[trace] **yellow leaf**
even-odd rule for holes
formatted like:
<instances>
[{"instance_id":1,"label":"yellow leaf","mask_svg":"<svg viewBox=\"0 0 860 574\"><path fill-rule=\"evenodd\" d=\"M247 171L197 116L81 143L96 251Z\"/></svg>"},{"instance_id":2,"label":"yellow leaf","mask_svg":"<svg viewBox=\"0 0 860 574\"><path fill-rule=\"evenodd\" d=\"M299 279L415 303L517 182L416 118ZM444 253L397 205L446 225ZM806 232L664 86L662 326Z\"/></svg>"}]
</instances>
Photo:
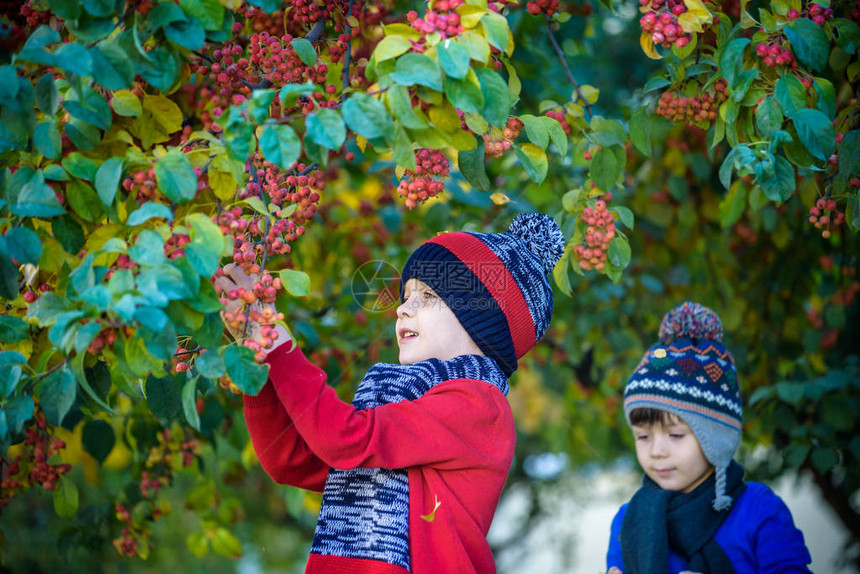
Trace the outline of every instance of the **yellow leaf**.
<instances>
[{"instance_id":1,"label":"yellow leaf","mask_svg":"<svg viewBox=\"0 0 860 574\"><path fill-rule=\"evenodd\" d=\"M346 20L348 25L352 28L357 28L360 26L360 22L356 16L350 15Z\"/></svg>"},{"instance_id":2,"label":"yellow leaf","mask_svg":"<svg viewBox=\"0 0 860 574\"><path fill-rule=\"evenodd\" d=\"M599 89L594 87L590 85L584 85L580 86L579 91L584 99L590 104L594 104L597 102L599 95ZM576 91L574 92L571 99L575 102L578 95Z\"/></svg>"},{"instance_id":3,"label":"yellow leaf","mask_svg":"<svg viewBox=\"0 0 860 574\"><path fill-rule=\"evenodd\" d=\"M232 11L237 10L242 4L244 0L219 0L222 6Z\"/></svg>"},{"instance_id":4,"label":"yellow leaf","mask_svg":"<svg viewBox=\"0 0 860 574\"><path fill-rule=\"evenodd\" d=\"M663 57L656 51L653 40L651 34L643 32L640 37L640 45L643 51L649 58L657 60Z\"/></svg>"},{"instance_id":5,"label":"yellow leaf","mask_svg":"<svg viewBox=\"0 0 860 574\"><path fill-rule=\"evenodd\" d=\"M680 15L678 19L679 24L685 33L698 33L703 32L703 29L698 18L690 12L687 12Z\"/></svg>"},{"instance_id":6,"label":"yellow leaf","mask_svg":"<svg viewBox=\"0 0 860 574\"><path fill-rule=\"evenodd\" d=\"M684 14L691 14L697 17L700 22L710 22L711 18L711 13L705 6L702 0L683 0L688 12Z\"/></svg>"},{"instance_id":7,"label":"yellow leaf","mask_svg":"<svg viewBox=\"0 0 860 574\"><path fill-rule=\"evenodd\" d=\"M461 24L466 28L474 28L479 23L481 18L487 13L486 7L482 7L471 4L461 4L456 10L456 11L460 17Z\"/></svg>"},{"instance_id":8,"label":"yellow leaf","mask_svg":"<svg viewBox=\"0 0 860 574\"><path fill-rule=\"evenodd\" d=\"M491 194L490 198L494 204L499 205L503 205L508 203L511 201L509 197L503 193L499 192Z\"/></svg>"},{"instance_id":9,"label":"yellow leaf","mask_svg":"<svg viewBox=\"0 0 860 574\"><path fill-rule=\"evenodd\" d=\"M366 149L367 141L363 136L357 134L356 139L356 144L363 153Z\"/></svg>"}]
</instances>

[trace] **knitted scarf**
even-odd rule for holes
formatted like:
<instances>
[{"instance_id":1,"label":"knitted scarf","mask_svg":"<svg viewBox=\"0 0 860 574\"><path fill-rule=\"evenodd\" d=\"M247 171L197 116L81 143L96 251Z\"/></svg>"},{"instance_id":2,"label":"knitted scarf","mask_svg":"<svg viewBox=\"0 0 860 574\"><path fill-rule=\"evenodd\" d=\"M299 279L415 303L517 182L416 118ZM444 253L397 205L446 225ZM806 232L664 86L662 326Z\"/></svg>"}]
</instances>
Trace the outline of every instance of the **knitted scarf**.
<instances>
[{"instance_id":1,"label":"knitted scarf","mask_svg":"<svg viewBox=\"0 0 860 574\"><path fill-rule=\"evenodd\" d=\"M730 512L730 508L720 511L713 510L712 504L715 488L715 476L713 474L690 493L684 493L662 489L646 475L642 486L630 501L623 519L621 533L622 554L625 574L654 574L668 572L668 554L670 549L688 560L688 570L703 574L731 574L735 572L724 551L714 539L714 535ZM727 470L726 492L734 502L744 490L743 468L733 460Z\"/></svg>"},{"instance_id":2,"label":"knitted scarf","mask_svg":"<svg viewBox=\"0 0 860 574\"><path fill-rule=\"evenodd\" d=\"M325 485L320 513L311 550L315 554L377 560L410 569L409 552L409 487L407 469L361 468L345 470L332 468L329 473ZM417 399L440 383L455 379L470 379L486 381L508 395L508 379L494 360L486 356L464 355L445 361L434 359L408 365L378 363L372 366L359 385L352 404L358 409L374 408L381 405ZM412 440L407 435L389 440Z\"/></svg>"}]
</instances>

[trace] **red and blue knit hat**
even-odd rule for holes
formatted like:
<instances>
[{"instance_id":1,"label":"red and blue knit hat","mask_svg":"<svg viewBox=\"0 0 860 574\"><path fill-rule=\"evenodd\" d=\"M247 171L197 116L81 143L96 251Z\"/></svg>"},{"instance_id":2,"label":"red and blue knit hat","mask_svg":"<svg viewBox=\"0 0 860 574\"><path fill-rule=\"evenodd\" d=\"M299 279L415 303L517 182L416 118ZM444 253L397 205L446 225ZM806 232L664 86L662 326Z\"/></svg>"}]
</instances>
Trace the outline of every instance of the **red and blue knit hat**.
<instances>
[{"instance_id":1,"label":"red and blue knit hat","mask_svg":"<svg viewBox=\"0 0 860 574\"><path fill-rule=\"evenodd\" d=\"M720 510L730 507L732 499L725 494L725 473L740 442L742 422L742 407L734 359L722 342L722 325L717 313L697 303L686 302L666 314L660 326L659 341L649 349L627 383L624 394L624 411L629 424L631 411L640 408L650 408L674 413L689 426L695 435L707 460L714 465L716 473L716 496L713 508Z\"/></svg>"},{"instance_id":2,"label":"red and blue knit hat","mask_svg":"<svg viewBox=\"0 0 860 574\"><path fill-rule=\"evenodd\" d=\"M546 331L552 315L553 300L552 289L547 277L563 254L564 240L561 230L552 218L538 213L518 214L506 233L484 233L458 232L441 234L418 247L408 260L401 275L401 300L405 283L413 277L425 283L443 299L484 354L494 359L508 377L517 369L517 360L533 347Z\"/></svg>"}]
</instances>

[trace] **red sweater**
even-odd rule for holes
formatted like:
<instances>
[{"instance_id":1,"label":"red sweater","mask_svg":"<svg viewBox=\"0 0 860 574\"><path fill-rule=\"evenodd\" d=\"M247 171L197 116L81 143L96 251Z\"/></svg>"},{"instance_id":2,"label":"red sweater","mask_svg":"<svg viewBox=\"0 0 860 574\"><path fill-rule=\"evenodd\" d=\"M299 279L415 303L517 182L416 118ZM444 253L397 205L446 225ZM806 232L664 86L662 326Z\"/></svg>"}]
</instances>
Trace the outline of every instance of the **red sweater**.
<instances>
[{"instance_id":1,"label":"red sweater","mask_svg":"<svg viewBox=\"0 0 860 574\"><path fill-rule=\"evenodd\" d=\"M244 397L244 416L261 465L276 483L322 492L329 468L408 468L409 489L410 564L413 574L495 573L494 561L486 537L512 461L515 444L514 422L507 399L497 387L479 380L461 379L439 383L417 400L387 404L361 411L340 400L321 369L310 363L297 347L288 352L286 343L269 353L270 379L258 396ZM346 573L404 573L404 569L377 561L312 554L305 572Z\"/></svg>"}]
</instances>

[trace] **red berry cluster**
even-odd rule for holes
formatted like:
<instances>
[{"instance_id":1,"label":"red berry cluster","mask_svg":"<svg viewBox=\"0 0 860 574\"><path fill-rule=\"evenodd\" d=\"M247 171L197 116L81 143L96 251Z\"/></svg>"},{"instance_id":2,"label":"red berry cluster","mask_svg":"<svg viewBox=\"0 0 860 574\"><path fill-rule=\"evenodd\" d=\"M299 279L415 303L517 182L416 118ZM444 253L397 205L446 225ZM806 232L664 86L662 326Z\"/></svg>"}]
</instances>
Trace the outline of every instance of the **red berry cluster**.
<instances>
[{"instance_id":1,"label":"red berry cluster","mask_svg":"<svg viewBox=\"0 0 860 574\"><path fill-rule=\"evenodd\" d=\"M401 196L406 198L405 204L408 209L416 207L419 203L436 196L444 189L444 183L437 178L449 176L449 159L438 150L426 149L420 149L415 151L416 161L416 170L406 170L404 177L399 181L398 192Z\"/></svg>"},{"instance_id":2,"label":"red berry cluster","mask_svg":"<svg viewBox=\"0 0 860 574\"><path fill-rule=\"evenodd\" d=\"M54 490L60 477L71 469L71 465L66 463L54 464L48 462L49 458L58 454L66 446L64 441L52 435L48 432L46 419L42 409L36 408L33 423L27 427L22 445L22 454L16 455L11 462L6 460L5 456L0 456L0 461L4 467L4 475L0 483L0 509L9 504L12 498L22 494L35 484L47 490Z\"/></svg>"},{"instance_id":3,"label":"red berry cluster","mask_svg":"<svg viewBox=\"0 0 860 574\"><path fill-rule=\"evenodd\" d=\"M249 60L241 56L244 50L241 45L231 42L226 42L210 54L211 61L201 59L197 65L196 72L202 76L209 76L218 88L221 96L228 97L234 94L248 95L252 90L243 82L249 70Z\"/></svg>"},{"instance_id":4,"label":"red berry cluster","mask_svg":"<svg viewBox=\"0 0 860 574\"><path fill-rule=\"evenodd\" d=\"M832 9L828 7L824 7L816 3L810 3L800 13L795 9L790 9L786 17L790 20L795 20L802 17L808 18L818 25L823 26L825 22L833 18L834 14Z\"/></svg>"},{"instance_id":5,"label":"red berry cluster","mask_svg":"<svg viewBox=\"0 0 860 574\"><path fill-rule=\"evenodd\" d=\"M583 244L577 245L574 249L574 253L582 269L587 271L593 269L600 271L604 270L609 246L616 233L615 228L615 217L606 207L605 201L597 200L593 208L586 206L581 216L582 222L587 226Z\"/></svg>"},{"instance_id":6,"label":"red berry cluster","mask_svg":"<svg viewBox=\"0 0 860 574\"><path fill-rule=\"evenodd\" d=\"M672 121L677 122L685 121L689 123L707 123L716 119L720 104L728 98L727 85L724 79L719 78L712 88L695 96L685 97L676 92L668 91L663 93L657 104L656 113Z\"/></svg>"},{"instance_id":7,"label":"red berry cluster","mask_svg":"<svg viewBox=\"0 0 860 574\"><path fill-rule=\"evenodd\" d=\"M186 436L189 430L174 434L170 429L166 429L157 435L158 444L151 447L145 465L146 469L141 472L140 488L141 494L144 498L154 498L162 488L171 484L174 468L191 466L199 449L196 439ZM179 463L174 465L174 457L179 457Z\"/></svg>"},{"instance_id":8,"label":"red berry cluster","mask_svg":"<svg viewBox=\"0 0 860 574\"><path fill-rule=\"evenodd\" d=\"M570 136L572 129L570 125L568 124L565 113L563 111L553 110L548 110L545 115L550 118L554 119L560 123L565 133L565 135Z\"/></svg>"},{"instance_id":9,"label":"red berry cluster","mask_svg":"<svg viewBox=\"0 0 860 574\"><path fill-rule=\"evenodd\" d=\"M306 66L295 51L291 44L294 38L290 33L279 36L270 35L267 31L250 36L249 53L249 61L256 69L260 70L264 78L276 87L294 83L299 84L309 81L319 84L325 84L328 69L327 65L318 60L314 66Z\"/></svg>"},{"instance_id":10,"label":"red berry cluster","mask_svg":"<svg viewBox=\"0 0 860 574\"><path fill-rule=\"evenodd\" d=\"M162 509L147 500L146 502L137 504L139 509L141 504L151 505L151 513L147 516L136 512L135 515L121 503L115 503L115 517L122 525L120 536L112 540L115 550L119 556L133 557L139 555L139 549L154 546L150 540L151 531L148 522L159 520L163 513ZM134 515L139 516L136 520Z\"/></svg>"},{"instance_id":11,"label":"red berry cluster","mask_svg":"<svg viewBox=\"0 0 860 574\"><path fill-rule=\"evenodd\" d=\"M255 352L255 360L262 362L266 355L264 350L270 349L278 338L278 333L272 326L273 322L285 320L283 313L277 312L274 305L278 290L282 288L280 278L274 278L265 270L249 291L243 288L230 290L220 297L221 304L231 308L233 302L240 301L242 305L235 311L224 311L223 320L232 332L244 334L249 330L251 325L260 325L259 332L254 333L248 332L248 337L243 337L242 344ZM219 269L215 276L223 276L223 269ZM226 388L233 382L221 384Z\"/></svg>"},{"instance_id":12,"label":"red berry cluster","mask_svg":"<svg viewBox=\"0 0 860 574\"><path fill-rule=\"evenodd\" d=\"M659 45L665 48L671 48L673 45L680 48L685 46L692 40L692 35L684 32L678 20L678 16L686 12L687 8L682 0L639 0L643 10L648 10L640 19L640 26L643 32L651 35L652 40L655 45Z\"/></svg>"},{"instance_id":13,"label":"red berry cluster","mask_svg":"<svg viewBox=\"0 0 860 574\"><path fill-rule=\"evenodd\" d=\"M34 29L43 24L48 24L52 13L48 10L43 10L33 7L33 0L29 0L22 6L20 6L20 14L25 18L27 26ZM9 14L9 12L4 12L4 14ZM40 5L44 3L39 2Z\"/></svg>"},{"instance_id":14,"label":"red berry cluster","mask_svg":"<svg viewBox=\"0 0 860 574\"><path fill-rule=\"evenodd\" d=\"M130 193L135 193L138 206L157 197L157 185L154 170L151 166L147 171L139 170L132 173L131 177L126 177L123 181L122 185L124 189Z\"/></svg>"},{"instance_id":15,"label":"red berry cluster","mask_svg":"<svg viewBox=\"0 0 860 574\"><path fill-rule=\"evenodd\" d=\"M508 118L506 126L501 133L501 140L490 134L483 134L482 136L485 142L485 157L501 157L511 149L513 140L518 137L523 127L522 121L517 118Z\"/></svg>"},{"instance_id":16,"label":"red berry cluster","mask_svg":"<svg viewBox=\"0 0 860 574\"><path fill-rule=\"evenodd\" d=\"M822 237L826 239L830 237L833 229L837 228L843 224L845 220L844 212L839 211L836 203L833 199L819 198L814 206L810 208L810 215L808 221L818 229L822 229Z\"/></svg>"},{"instance_id":17,"label":"red berry cluster","mask_svg":"<svg viewBox=\"0 0 860 574\"><path fill-rule=\"evenodd\" d=\"M558 10L559 0L529 0L526 6L529 14L536 16L543 13L550 17L554 15Z\"/></svg>"},{"instance_id":18,"label":"red berry cluster","mask_svg":"<svg viewBox=\"0 0 860 574\"><path fill-rule=\"evenodd\" d=\"M410 11L407 15L407 20L411 27L425 35L437 32L442 38L455 37L466 30L460 20L460 16L455 10L464 3L463 0L437 0L432 5L432 10L429 6L424 18L419 18L416 11Z\"/></svg>"},{"instance_id":19,"label":"red berry cluster","mask_svg":"<svg viewBox=\"0 0 860 574\"><path fill-rule=\"evenodd\" d=\"M790 50L789 47L783 47L776 43L769 43L765 44L760 44L756 46L755 50L758 56L762 58L763 64L768 67L785 66L791 66L796 67L796 63Z\"/></svg>"}]
</instances>

